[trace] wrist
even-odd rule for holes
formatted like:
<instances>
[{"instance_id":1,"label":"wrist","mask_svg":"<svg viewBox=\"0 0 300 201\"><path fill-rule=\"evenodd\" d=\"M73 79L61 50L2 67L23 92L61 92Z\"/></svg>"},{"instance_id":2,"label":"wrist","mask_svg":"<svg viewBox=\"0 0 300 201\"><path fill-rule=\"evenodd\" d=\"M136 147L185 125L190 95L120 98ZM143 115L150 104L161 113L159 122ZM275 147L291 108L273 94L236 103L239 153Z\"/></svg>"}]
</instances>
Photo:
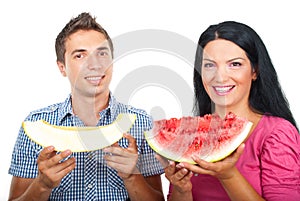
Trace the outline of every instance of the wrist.
<instances>
[{"instance_id":1,"label":"wrist","mask_svg":"<svg viewBox=\"0 0 300 201\"><path fill-rule=\"evenodd\" d=\"M137 178L138 180L138 178L140 174L129 174L127 175L125 176L127 177L121 177L124 183L126 182L127 183L131 183L135 181Z\"/></svg>"},{"instance_id":2,"label":"wrist","mask_svg":"<svg viewBox=\"0 0 300 201\"><path fill-rule=\"evenodd\" d=\"M171 195L170 200L174 201L177 200L186 200L186 201L190 200L192 201L193 199L192 193L192 189L178 190L180 189L175 188L175 186L173 186L173 190Z\"/></svg>"},{"instance_id":3,"label":"wrist","mask_svg":"<svg viewBox=\"0 0 300 201\"><path fill-rule=\"evenodd\" d=\"M192 186L187 187L183 188L175 186L173 186L174 191L176 191L181 194L187 194L191 193L192 189Z\"/></svg>"},{"instance_id":4,"label":"wrist","mask_svg":"<svg viewBox=\"0 0 300 201\"><path fill-rule=\"evenodd\" d=\"M219 181L223 182L231 180L233 177L234 179L236 175L240 173L239 172L237 168L235 167L233 168L225 174L223 175L218 176L220 177L216 177L220 180Z\"/></svg>"},{"instance_id":5,"label":"wrist","mask_svg":"<svg viewBox=\"0 0 300 201\"><path fill-rule=\"evenodd\" d=\"M50 187L38 177L37 177L33 183L36 187L37 186L38 191L42 193L48 193L50 192L51 194L52 188Z\"/></svg>"},{"instance_id":6,"label":"wrist","mask_svg":"<svg viewBox=\"0 0 300 201\"><path fill-rule=\"evenodd\" d=\"M50 195L52 191L52 189L46 186L37 178L33 180L33 181L26 191L22 196L21 200L25 199L23 200L41 201L45 201L48 200Z\"/></svg>"},{"instance_id":7,"label":"wrist","mask_svg":"<svg viewBox=\"0 0 300 201\"><path fill-rule=\"evenodd\" d=\"M139 172L138 168L135 168L134 170L129 173L118 172L118 174L122 179L125 183L125 181L129 181L129 182L136 179L136 178L140 176L138 175L141 175L140 170Z\"/></svg>"}]
</instances>

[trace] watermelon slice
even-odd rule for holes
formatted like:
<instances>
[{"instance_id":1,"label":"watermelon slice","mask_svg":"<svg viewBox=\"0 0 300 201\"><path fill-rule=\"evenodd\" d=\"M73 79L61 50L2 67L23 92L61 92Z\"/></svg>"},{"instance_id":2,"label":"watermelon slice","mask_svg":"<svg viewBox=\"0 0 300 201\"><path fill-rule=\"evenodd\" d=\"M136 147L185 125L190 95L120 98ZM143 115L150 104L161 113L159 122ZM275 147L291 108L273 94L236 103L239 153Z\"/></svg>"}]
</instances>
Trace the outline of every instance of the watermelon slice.
<instances>
[{"instance_id":1,"label":"watermelon slice","mask_svg":"<svg viewBox=\"0 0 300 201\"><path fill-rule=\"evenodd\" d=\"M239 117L232 113L228 113L223 120L217 114L209 114L202 117L197 116L195 117L187 117L166 119L154 121L154 125L152 130L145 132L145 138L154 151L168 159L179 162L187 162L192 164L196 164L191 157L194 155L206 161L211 162L219 161L232 153L246 138L253 124L244 118Z\"/></svg>"}]
</instances>

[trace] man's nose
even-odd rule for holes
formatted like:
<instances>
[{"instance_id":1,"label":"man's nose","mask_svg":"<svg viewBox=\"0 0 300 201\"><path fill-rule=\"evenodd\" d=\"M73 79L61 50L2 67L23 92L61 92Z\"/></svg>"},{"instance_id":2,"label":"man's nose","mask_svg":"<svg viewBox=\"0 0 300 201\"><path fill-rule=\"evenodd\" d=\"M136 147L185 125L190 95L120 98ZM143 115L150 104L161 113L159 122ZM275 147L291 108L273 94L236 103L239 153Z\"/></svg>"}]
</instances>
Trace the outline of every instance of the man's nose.
<instances>
[{"instance_id":1,"label":"man's nose","mask_svg":"<svg viewBox=\"0 0 300 201\"><path fill-rule=\"evenodd\" d=\"M90 54L92 55L89 55L87 59L86 64L89 69L98 69L103 68L103 64L104 66L102 59L98 56L94 54Z\"/></svg>"}]
</instances>

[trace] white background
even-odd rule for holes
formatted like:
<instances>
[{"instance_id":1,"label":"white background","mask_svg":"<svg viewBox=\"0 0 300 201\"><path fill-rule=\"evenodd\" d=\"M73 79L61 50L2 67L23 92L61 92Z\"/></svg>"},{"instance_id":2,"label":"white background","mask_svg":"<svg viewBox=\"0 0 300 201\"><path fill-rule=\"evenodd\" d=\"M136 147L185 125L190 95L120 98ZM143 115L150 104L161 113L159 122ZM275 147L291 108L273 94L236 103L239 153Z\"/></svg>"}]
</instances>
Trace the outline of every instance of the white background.
<instances>
[{"instance_id":1,"label":"white background","mask_svg":"<svg viewBox=\"0 0 300 201\"><path fill-rule=\"evenodd\" d=\"M254 0L250 1L234 1L230 0L224 1L170 1L164 0L158 1L154 0L148 1L79 1L75 0L63 1L53 0L48 2L43 1L21 0L17 1L11 0L2 4L0 9L1 31L0 43L1 59L1 111L0 115L1 135L0 146L1 152L0 175L0 201L7 199L11 177L7 174L14 143L20 126L24 118L30 111L59 101L63 101L69 92L68 81L61 76L55 62L54 42L58 33L72 16L77 16L81 11L86 11L96 16L98 20L113 38L125 33L143 29L160 29L174 32L186 37L197 43L199 35L208 25L226 20L232 20L244 22L254 28L264 40L279 76L283 88L289 101L297 122L300 126L300 114L299 77L299 65L300 30L299 25L300 13L295 1L285 1L281 3ZM122 69L150 65L174 66L180 72L181 61L169 55L160 54L156 52L148 51L134 54L115 65L114 76L112 83L112 91L121 76L116 74ZM135 106L142 107L148 110L157 105L161 105L167 116L180 116L180 109L172 95L166 93L160 104L156 95L149 95L149 89L144 87L145 93L141 90L132 95L132 102ZM181 74L188 84L192 87L192 70L186 70ZM156 90L160 96L164 96L161 88ZM164 179L165 191L167 188L167 183Z\"/></svg>"}]
</instances>

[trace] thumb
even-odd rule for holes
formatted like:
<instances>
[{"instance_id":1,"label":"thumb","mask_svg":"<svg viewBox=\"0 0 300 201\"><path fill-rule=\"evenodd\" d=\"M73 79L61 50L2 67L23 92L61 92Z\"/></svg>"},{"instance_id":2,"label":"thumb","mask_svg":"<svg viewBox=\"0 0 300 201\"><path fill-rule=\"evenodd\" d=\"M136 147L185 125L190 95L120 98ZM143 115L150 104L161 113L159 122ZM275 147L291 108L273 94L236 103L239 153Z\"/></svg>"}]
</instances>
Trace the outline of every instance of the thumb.
<instances>
[{"instance_id":1,"label":"thumb","mask_svg":"<svg viewBox=\"0 0 300 201\"><path fill-rule=\"evenodd\" d=\"M46 160L50 158L54 155L56 154L56 152L54 146L47 146L49 147L45 147L40 153L38 157L38 161L42 161Z\"/></svg>"},{"instance_id":2,"label":"thumb","mask_svg":"<svg viewBox=\"0 0 300 201\"><path fill-rule=\"evenodd\" d=\"M239 158L243 152L245 147L245 144L243 143L240 145L239 146L236 151L234 155L235 155L236 158Z\"/></svg>"},{"instance_id":3,"label":"thumb","mask_svg":"<svg viewBox=\"0 0 300 201\"><path fill-rule=\"evenodd\" d=\"M158 154L155 154L155 158L160 162L163 168L164 168L168 167L170 163L169 163L168 159L167 159L164 157Z\"/></svg>"},{"instance_id":4,"label":"thumb","mask_svg":"<svg viewBox=\"0 0 300 201\"><path fill-rule=\"evenodd\" d=\"M123 137L127 139L129 144L128 147L129 148L131 148L135 150L137 149L136 141L134 137L131 135L127 133L125 133L124 132Z\"/></svg>"}]
</instances>

